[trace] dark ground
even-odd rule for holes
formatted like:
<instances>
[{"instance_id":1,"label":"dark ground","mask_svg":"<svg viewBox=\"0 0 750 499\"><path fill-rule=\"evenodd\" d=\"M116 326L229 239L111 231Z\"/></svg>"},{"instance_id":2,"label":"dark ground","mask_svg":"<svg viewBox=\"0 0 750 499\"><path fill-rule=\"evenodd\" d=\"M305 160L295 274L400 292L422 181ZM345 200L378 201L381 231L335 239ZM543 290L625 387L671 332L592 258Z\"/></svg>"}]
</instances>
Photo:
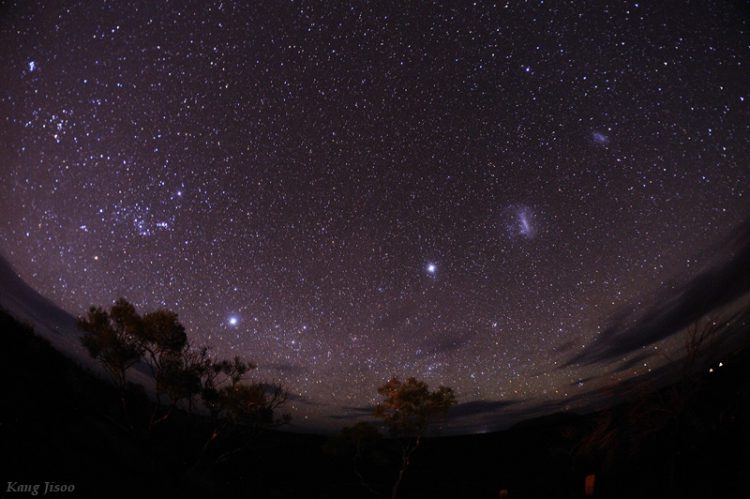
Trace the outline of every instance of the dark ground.
<instances>
[{"instance_id":1,"label":"dark ground","mask_svg":"<svg viewBox=\"0 0 750 499\"><path fill-rule=\"evenodd\" d=\"M270 431L251 437L236 429L233 437L202 454L201 450L210 431L205 418L180 413L153 432L137 429L152 407L147 398L135 391L129 395L130 421L123 419L119 396L112 386L80 368L2 311L0 315L0 332L3 338L0 361L0 497L22 497L30 494L8 491L9 484L40 484L39 497L46 482L75 485L75 493L47 494L62 497L174 497L327 498L388 497L399 457L394 442L387 440L363 450L355 470L353 449L330 437ZM596 473L596 497L750 497L750 354L743 348L712 374L707 372L655 392L647 392L610 410L587 415L557 414L520 424L507 431L480 435L428 439L417 453L402 486L402 498L467 497L499 498L500 489L507 489L509 498L584 498L584 476Z\"/></svg>"}]
</instances>

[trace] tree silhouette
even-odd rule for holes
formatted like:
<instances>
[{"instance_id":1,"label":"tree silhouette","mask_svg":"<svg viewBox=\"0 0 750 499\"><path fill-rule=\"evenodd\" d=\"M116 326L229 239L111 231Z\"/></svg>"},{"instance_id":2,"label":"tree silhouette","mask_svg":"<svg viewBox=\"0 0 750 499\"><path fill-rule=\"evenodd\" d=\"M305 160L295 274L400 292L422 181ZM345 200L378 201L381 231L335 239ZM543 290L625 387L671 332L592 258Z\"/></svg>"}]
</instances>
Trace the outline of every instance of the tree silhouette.
<instances>
[{"instance_id":1,"label":"tree silhouette","mask_svg":"<svg viewBox=\"0 0 750 499\"><path fill-rule=\"evenodd\" d=\"M216 457L216 461L223 461L230 455L243 451L246 445L263 430L290 423L292 417L285 413L276 419L275 415L277 410L287 402L288 392L279 384L257 382L250 384L242 382L246 373L256 368L255 364L243 361L238 357L217 362L212 361L205 348L200 351L192 367L199 377L201 386L200 394L202 402L209 412L213 428L202 449L201 456L205 455L214 444L222 438L232 442L232 448Z\"/></svg>"},{"instance_id":2,"label":"tree silhouette","mask_svg":"<svg viewBox=\"0 0 750 499\"><path fill-rule=\"evenodd\" d=\"M286 423L291 419L287 414L275 420L274 412L287 401L287 393L279 384L261 383L242 383L245 374L257 367L237 356L231 360L213 360L207 348L194 349L190 347L185 329L174 312L161 309L140 316L133 305L123 298L119 298L108 312L100 307L91 307L86 317L78 318L78 326L85 332L81 341L92 357L98 360L109 373L120 390L123 407L127 413L125 391L128 385L127 370L141 360L150 367L155 381L155 394L157 399L148 426L149 430L168 419L182 401L190 412L198 396L214 421L214 430L208 444L214 440L229 427L234 426L255 430Z\"/></svg>"},{"instance_id":3,"label":"tree silhouette","mask_svg":"<svg viewBox=\"0 0 750 499\"><path fill-rule=\"evenodd\" d=\"M177 314L168 310L161 309L144 314L141 319L141 326L138 330L144 353L144 360L150 367L155 380L155 393L157 402L149 422L150 429L168 419L181 401L188 401L188 407L192 407L192 399L201 391L200 378L190 364L190 348L184 326L179 322ZM157 416L165 395L168 400L167 408L160 417Z\"/></svg>"},{"instance_id":4,"label":"tree silhouette","mask_svg":"<svg viewBox=\"0 0 750 499\"><path fill-rule=\"evenodd\" d=\"M385 399L375 407L374 415L383 420L392 436L401 442L401 464L397 478L392 489L392 498L396 499L404 474L410 465L413 454L419 447L428 430L430 425L438 419L446 416L449 409L456 404L456 398L452 389L444 386L439 386L437 390L431 392L427 384L412 377L403 382L395 376L384 385L378 388L378 393Z\"/></svg>"},{"instance_id":5,"label":"tree silhouette","mask_svg":"<svg viewBox=\"0 0 750 499\"><path fill-rule=\"evenodd\" d=\"M139 338L142 325L140 318L131 304L121 297L115 303L108 312L100 307L91 307L86 316L78 319L76 324L85 333L80 340L91 356L98 361L109 374L120 392L120 398L123 409L127 414L127 406L125 392L127 385L127 370L140 360L143 352L143 347Z\"/></svg>"}]
</instances>

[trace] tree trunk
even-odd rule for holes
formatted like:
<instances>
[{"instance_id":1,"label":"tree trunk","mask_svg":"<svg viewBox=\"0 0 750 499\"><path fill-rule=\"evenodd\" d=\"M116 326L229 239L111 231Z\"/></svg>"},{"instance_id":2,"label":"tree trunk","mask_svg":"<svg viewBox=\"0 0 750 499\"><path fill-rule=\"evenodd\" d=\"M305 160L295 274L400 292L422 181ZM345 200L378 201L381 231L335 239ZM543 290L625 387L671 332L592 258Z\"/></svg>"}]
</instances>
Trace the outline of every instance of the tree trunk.
<instances>
[{"instance_id":1,"label":"tree trunk","mask_svg":"<svg viewBox=\"0 0 750 499\"><path fill-rule=\"evenodd\" d=\"M357 444L354 458L353 463L353 470L363 488L364 488L373 495L377 497L379 495L367 482L362 474L359 470L358 463L360 458L362 454L360 445Z\"/></svg>"},{"instance_id":2,"label":"tree trunk","mask_svg":"<svg viewBox=\"0 0 750 499\"><path fill-rule=\"evenodd\" d=\"M410 464L411 456L416 450L419 446L421 442L421 436L417 436L413 446L408 446L408 443L402 450L402 464L396 481L392 489L391 499L397 499L398 495L399 488L406 470Z\"/></svg>"},{"instance_id":3,"label":"tree trunk","mask_svg":"<svg viewBox=\"0 0 750 499\"><path fill-rule=\"evenodd\" d=\"M408 465L408 457L402 462L402 466L400 470L396 481L392 489L391 499L397 499L398 495L398 491L405 472Z\"/></svg>"}]
</instances>

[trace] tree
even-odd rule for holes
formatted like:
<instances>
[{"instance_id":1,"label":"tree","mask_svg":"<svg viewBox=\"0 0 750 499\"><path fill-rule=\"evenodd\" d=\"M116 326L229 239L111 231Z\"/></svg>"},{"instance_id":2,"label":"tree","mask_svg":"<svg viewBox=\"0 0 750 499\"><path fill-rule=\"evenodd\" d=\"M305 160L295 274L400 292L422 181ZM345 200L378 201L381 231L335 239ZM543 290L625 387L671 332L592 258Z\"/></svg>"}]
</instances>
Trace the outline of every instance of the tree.
<instances>
[{"instance_id":1,"label":"tree","mask_svg":"<svg viewBox=\"0 0 750 499\"><path fill-rule=\"evenodd\" d=\"M139 338L141 325L141 321L133 306L122 297L115 302L108 312L100 307L91 307L86 316L78 319L76 324L85 333L80 340L91 356L98 361L110 375L120 392L121 403L124 411L127 412L127 405L125 395L125 390L127 386L127 370L140 360L143 352L143 347Z\"/></svg>"},{"instance_id":2,"label":"tree","mask_svg":"<svg viewBox=\"0 0 750 499\"><path fill-rule=\"evenodd\" d=\"M197 465L205 454L220 440L231 442L230 449L218 455L216 462L226 460L229 456L243 451L254 437L264 430L290 423L291 417L288 413L276 418L276 411L287 402L288 392L279 384L256 382L247 384L242 382L246 373L256 368L255 364L242 361L238 356L231 360L213 361L208 354L208 349L204 348L199 353L191 366L199 376L201 386L200 395L204 406L208 409L212 425L212 430L202 449Z\"/></svg>"},{"instance_id":3,"label":"tree","mask_svg":"<svg viewBox=\"0 0 750 499\"><path fill-rule=\"evenodd\" d=\"M168 310L161 309L142 315L142 327L138 329L139 337L152 364L156 369L160 368L163 362L172 360L188 348L187 334L183 325L179 322L177 314Z\"/></svg>"},{"instance_id":4,"label":"tree","mask_svg":"<svg viewBox=\"0 0 750 499\"><path fill-rule=\"evenodd\" d=\"M255 430L289 422L288 414L274 420L274 411L286 402L287 393L280 385L265 383L242 383L244 376L257 366L238 357L231 360L213 360L207 348L191 349L185 329L174 312L162 308L140 316L133 305L123 298L119 298L108 312L99 307L91 307L87 316L78 319L78 326L85 332L82 342L92 357L98 360L111 375L121 392L121 398L126 411L125 390L127 386L127 370L141 360L150 367L154 378L156 400L148 426L149 430L168 419L181 402L185 402L188 410L192 410L194 400L199 396L211 415L216 427L210 442L220 433L219 429L234 425ZM165 411L162 402L168 402Z\"/></svg>"},{"instance_id":5,"label":"tree","mask_svg":"<svg viewBox=\"0 0 750 499\"><path fill-rule=\"evenodd\" d=\"M452 389L444 386L439 386L436 391L430 391L427 384L412 377L403 382L395 376L384 385L378 388L378 393L385 399L375 407L374 415L383 420L392 436L401 442L401 464L397 478L392 489L392 498L396 499L404 474L410 465L413 454L419 447L429 428L437 419L445 417L449 409L456 404L456 398Z\"/></svg>"},{"instance_id":6,"label":"tree","mask_svg":"<svg viewBox=\"0 0 750 499\"><path fill-rule=\"evenodd\" d=\"M145 361L150 367L155 380L155 393L157 402L149 422L150 428L168 419L181 400L188 400L188 407L192 407L192 398L200 393L200 378L190 364L190 348L185 328L180 322L176 313L163 309L158 310L144 314L141 319L141 326L138 330L138 336L143 348ZM161 416L157 417L164 395L168 400L167 408Z\"/></svg>"},{"instance_id":7,"label":"tree","mask_svg":"<svg viewBox=\"0 0 750 499\"><path fill-rule=\"evenodd\" d=\"M289 415L284 415L279 419L274 419L274 411L286 402L288 394L284 388L277 384L256 382L250 384L242 383L245 374L251 370L256 369L256 364L242 361L238 356L231 361L224 361L208 364L208 368L203 375L202 399L211 412L215 419L223 420L232 424L255 429L289 423Z\"/></svg>"}]
</instances>

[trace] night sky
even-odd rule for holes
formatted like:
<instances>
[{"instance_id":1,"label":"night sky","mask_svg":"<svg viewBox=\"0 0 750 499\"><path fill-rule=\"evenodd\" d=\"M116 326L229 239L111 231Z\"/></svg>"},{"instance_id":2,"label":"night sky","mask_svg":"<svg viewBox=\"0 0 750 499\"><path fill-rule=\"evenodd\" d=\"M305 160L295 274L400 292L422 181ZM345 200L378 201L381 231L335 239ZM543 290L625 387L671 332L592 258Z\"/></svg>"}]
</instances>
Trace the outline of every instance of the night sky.
<instances>
[{"instance_id":1,"label":"night sky","mask_svg":"<svg viewBox=\"0 0 750 499\"><path fill-rule=\"evenodd\" d=\"M641 312L680 298L707 270L736 260L737 231L750 214L750 27L740 2L392 2L101 2L21 2L0 11L0 251L30 285L75 315L124 295L143 311L165 306L178 312L194 344L210 344L218 356L242 355L259 363L258 378L284 382L293 394L292 409L297 425L344 424L377 401L376 388L394 374L452 386L470 419L463 430L482 431L492 410L509 402L531 406L565 401L656 367L677 336L637 337L626 348L606 347L607 338L627 335Z\"/></svg>"}]
</instances>

